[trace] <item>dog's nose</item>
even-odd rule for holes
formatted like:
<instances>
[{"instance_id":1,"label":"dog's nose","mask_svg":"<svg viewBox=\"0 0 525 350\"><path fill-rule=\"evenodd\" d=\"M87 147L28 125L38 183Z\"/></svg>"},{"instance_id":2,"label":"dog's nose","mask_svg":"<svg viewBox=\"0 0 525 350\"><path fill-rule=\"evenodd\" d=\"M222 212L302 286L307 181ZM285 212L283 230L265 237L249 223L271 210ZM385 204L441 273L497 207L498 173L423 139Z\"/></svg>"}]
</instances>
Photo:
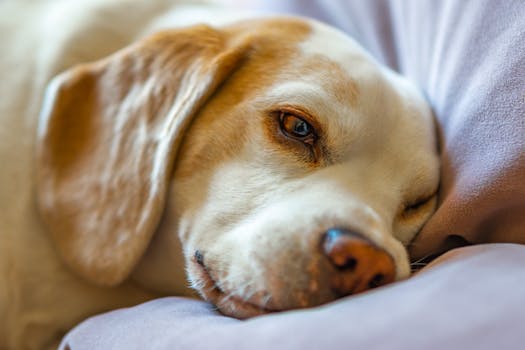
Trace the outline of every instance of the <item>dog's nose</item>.
<instances>
[{"instance_id":1,"label":"dog's nose","mask_svg":"<svg viewBox=\"0 0 525 350\"><path fill-rule=\"evenodd\" d=\"M371 289L394 281L395 277L395 265L392 257L383 249L379 247L363 236L357 233L343 229L333 228L327 231L323 238L322 246L323 252L335 268L335 272L332 281L332 289L339 296L343 296L357 293Z\"/></svg>"}]
</instances>

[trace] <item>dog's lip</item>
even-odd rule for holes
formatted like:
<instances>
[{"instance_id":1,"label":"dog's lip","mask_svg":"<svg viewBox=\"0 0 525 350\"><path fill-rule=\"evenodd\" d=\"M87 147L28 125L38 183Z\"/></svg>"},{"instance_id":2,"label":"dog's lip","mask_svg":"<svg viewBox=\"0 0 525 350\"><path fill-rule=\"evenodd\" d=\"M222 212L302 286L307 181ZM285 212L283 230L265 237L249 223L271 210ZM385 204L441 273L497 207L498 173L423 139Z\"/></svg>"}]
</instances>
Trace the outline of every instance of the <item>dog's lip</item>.
<instances>
[{"instance_id":1,"label":"dog's lip","mask_svg":"<svg viewBox=\"0 0 525 350\"><path fill-rule=\"evenodd\" d=\"M250 300L246 300L227 291L220 287L216 279L212 275L211 270L203 263L195 262L199 272L199 276L204 283L204 287L199 292L207 299L214 304L223 312L230 314L225 308L235 310L234 316L238 318L245 318L264 314L274 312L278 312L283 310L269 308L258 304Z\"/></svg>"}]
</instances>

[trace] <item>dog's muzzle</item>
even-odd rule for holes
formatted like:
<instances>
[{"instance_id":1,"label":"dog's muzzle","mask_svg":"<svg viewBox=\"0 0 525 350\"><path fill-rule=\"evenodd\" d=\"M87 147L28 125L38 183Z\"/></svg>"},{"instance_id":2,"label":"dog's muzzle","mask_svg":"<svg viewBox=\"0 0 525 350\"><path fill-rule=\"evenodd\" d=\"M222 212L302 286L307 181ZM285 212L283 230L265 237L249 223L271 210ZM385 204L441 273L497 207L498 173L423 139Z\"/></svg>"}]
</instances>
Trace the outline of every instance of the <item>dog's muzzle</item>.
<instances>
[{"instance_id":1,"label":"dog's muzzle","mask_svg":"<svg viewBox=\"0 0 525 350\"><path fill-rule=\"evenodd\" d=\"M369 239L362 235L351 230L340 228L332 228L321 234L314 265L315 272L311 271L311 267L305 266L303 271L294 271L304 276L298 278L309 280L308 287L297 290L287 290L287 285L280 277L277 282L272 284L273 288L261 290L249 297L243 297L223 283L212 267L206 263L205 253L199 250L194 251L193 260L201 280L205 298L215 303L224 313L243 318L273 311L280 311L293 308L313 306L345 296L363 292L393 282L396 278L396 267L393 257L385 250L379 247ZM270 270L265 272L267 276L272 275L271 268L267 266ZM256 282L255 277L253 281L245 281L250 285ZM269 303L263 300L269 300L274 301ZM267 277L270 282L273 277Z\"/></svg>"}]
</instances>

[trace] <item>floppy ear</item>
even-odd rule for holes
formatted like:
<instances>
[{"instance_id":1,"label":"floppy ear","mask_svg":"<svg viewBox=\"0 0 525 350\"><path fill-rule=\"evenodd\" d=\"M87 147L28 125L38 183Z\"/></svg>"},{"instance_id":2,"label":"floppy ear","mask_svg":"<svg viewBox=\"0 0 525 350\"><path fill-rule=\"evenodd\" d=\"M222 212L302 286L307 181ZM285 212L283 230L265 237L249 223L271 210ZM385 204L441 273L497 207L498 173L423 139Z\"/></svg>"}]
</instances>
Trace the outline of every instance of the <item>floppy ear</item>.
<instances>
[{"instance_id":1,"label":"floppy ear","mask_svg":"<svg viewBox=\"0 0 525 350\"><path fill-rule=\"evenodd\" d=\"M183 134L192 118L215 90L241 63L248 51L248 40L234 42L223 33L206 26L197 26L186 29L164 32L143 40L101 61L76 67L56 77L48 88L38 130L37 147L37 193L40 213L60 254L72 269L89 280L102 285L114 285L124 281L144 252L157 226L162 213L176 152Z\"/></svg>"}]
</instances>

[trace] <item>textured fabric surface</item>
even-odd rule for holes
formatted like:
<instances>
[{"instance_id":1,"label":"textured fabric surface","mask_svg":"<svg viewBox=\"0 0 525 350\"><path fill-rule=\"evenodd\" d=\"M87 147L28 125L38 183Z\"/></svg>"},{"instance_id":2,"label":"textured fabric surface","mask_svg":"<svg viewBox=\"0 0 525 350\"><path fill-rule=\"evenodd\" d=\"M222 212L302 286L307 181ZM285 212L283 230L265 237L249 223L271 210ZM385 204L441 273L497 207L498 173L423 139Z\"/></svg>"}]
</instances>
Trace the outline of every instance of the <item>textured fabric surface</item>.
<instances>
[{"instance_id":1,"label":"textured fabric surface","mask_svg":"<svg viewBox=\"0 0 525 350\"><path fill-rule=\"evenodd\" d=\"M490 244L456 249L444 255L412 278L362 295L344 299L318 308L274 314L241 321L219 315L205 302L174 297L155 300L132 308L119 310L89 319L73 330L63 341L62 350L67 344L72 350L111 349L176 349L180 350L219 349L381 349L398 350L487 349L513 350L525 347L523 295L525 291L525 246L513 244Z\"/></svg>"},{"instance_id":2,"label":"textured fabric surface","mask_svg":"<svg viewBox=\"0 0 525 350\"><path fill-rule=\"evenodd\" d=\"M416 82L423 90L434 108L440 131L442 154L442 179L440 206L411 248L412 255L417 258L453 247L464 240L471 243L504 242L525 243L525 2L520 0L493 1L489 0L464 1L454 0L342 0L338 1L310 0L250 0L244 6L264 11L305 15L327 22L350 34L384 63Z\"/></svg>"}]
</instances>

